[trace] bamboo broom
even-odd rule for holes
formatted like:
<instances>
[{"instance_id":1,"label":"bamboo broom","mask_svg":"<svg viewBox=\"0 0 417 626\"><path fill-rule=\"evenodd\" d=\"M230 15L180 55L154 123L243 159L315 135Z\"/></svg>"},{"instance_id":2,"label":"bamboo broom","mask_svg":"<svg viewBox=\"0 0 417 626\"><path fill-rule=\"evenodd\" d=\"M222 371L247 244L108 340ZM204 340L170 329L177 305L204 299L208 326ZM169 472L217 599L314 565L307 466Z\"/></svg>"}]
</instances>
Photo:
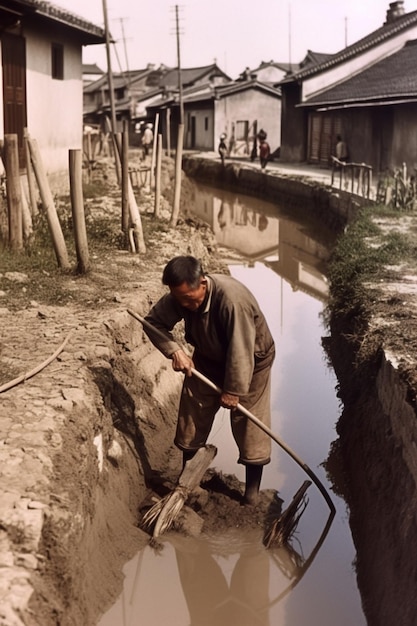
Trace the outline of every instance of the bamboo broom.
<instances>
[{"instance_id":1,"label":"bamboo broom","mask_svg":"<svg viewBox=\"0 0 417 626\"><path fill-rule=\"evenodd\" d=\"M174 522L177 518L184 504L191 493L199 484L209 466L217 453L217 448L213 445L206 445L198 450L192 458L186 461L184 468L178 480L178 484L172 493L167 495L150 508L143 517L142 524L145 529L150 529L154 524L153 534L153 538L157 538L171 527Z\"/></svg>"}]
</instances>

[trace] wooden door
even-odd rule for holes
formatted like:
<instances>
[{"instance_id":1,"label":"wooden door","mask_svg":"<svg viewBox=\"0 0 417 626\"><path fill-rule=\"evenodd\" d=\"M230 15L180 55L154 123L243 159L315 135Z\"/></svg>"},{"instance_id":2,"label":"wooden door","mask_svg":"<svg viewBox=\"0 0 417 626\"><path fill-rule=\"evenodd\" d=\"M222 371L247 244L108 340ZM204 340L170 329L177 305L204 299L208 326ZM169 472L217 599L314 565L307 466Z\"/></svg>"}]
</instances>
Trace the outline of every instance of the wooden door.
<instances>
[{"instance_id":1,"label":"wooden door","mask_svg":"<svg viewBox=\"0 0 417 626\"><path fill-rule=\"evenodd\" d=\"M24 129L27 124L26 97L26 56L25 39L22 37L3 33L1 37L2 62L3 70L3 91L4 113L4 134L18 134L19 158L19 162L22 168L25 164L25 154L23 140Z\"/></svg>"},{"instance_id":2,"label":"wooden door","mask_svg":"<svg viewBox=\"0 0 417 626\"><path fill-rule=\"evenodd\" d=\"M334 153L337 135L342 134L342 122L339 116L325 113L312 113L309 117L308 157L308 162L324 165L330 164L330 157Z\"/></svg>"}]
</instances>

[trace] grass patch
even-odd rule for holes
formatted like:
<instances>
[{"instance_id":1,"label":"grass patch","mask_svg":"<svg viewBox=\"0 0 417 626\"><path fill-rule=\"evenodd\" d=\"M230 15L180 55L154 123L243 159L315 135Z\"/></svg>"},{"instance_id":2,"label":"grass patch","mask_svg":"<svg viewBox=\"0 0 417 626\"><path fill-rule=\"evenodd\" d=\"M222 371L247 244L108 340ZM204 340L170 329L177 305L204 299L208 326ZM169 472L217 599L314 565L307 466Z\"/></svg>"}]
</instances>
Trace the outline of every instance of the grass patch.
<instances>
[{"instance_id":1,"label":"grass patch","mask_svg":"<svg viewBox=\"0 0 417 626\"><path fill-rule=\"evenodd\" d=\"M329 270L328 274L331 285L329 307L334 314L358 313L365 314L369 309L371 294L369 288L365 288L366 283L374 282L386 275L388 266L406 262L415 257L417 252L417 245L409 234L390 229L385 231L376 223L376 219L399 215L386 207L377 208L373 207L361 211L356 219L339 239L329 264Z\"/></svg>"}]
</instances>

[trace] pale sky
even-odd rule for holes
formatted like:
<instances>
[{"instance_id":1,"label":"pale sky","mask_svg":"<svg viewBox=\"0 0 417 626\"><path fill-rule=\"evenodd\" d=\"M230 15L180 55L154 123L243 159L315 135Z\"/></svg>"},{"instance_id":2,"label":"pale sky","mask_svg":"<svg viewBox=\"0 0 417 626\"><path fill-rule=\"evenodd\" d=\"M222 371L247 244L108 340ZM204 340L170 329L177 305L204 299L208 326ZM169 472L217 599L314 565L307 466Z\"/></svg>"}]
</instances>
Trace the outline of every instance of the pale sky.
<instances>
[{"instance_id":1,"label":"pale sky","mask_svg":"<svg viewBox=\"0 0 417 626\"><path fill-rule=\"evenodd\" d=\"M183 4L178 3L181 33L181 64L183 68L208 65L216 61L220 68L234 79L247 67L255 68L263 61L300 62L308 50L333 53L354 42L378 28L384 23L390 0L239 0L189 0ZM117 56L112 56L112 71L140 69L150 63L165 64L174 68L177 64L177 44L175 34L175 3L167 0L107 0L109 28L116 42ZM104 25L102 0L54 0L54 4L67 9L100 26ZM84 49L83 62L96 64L106 70L105 46L89 46ZM405 12L417 11L417 0L404 0Z\"/></svg>"}]
</instances>

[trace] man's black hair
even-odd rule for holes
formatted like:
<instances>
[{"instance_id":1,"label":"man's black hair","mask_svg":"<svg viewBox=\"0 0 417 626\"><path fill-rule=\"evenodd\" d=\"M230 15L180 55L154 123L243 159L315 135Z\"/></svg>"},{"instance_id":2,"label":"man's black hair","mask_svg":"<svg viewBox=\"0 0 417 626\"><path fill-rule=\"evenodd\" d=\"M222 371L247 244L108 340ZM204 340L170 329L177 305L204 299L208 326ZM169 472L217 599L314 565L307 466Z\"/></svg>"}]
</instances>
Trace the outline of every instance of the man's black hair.
<instances>
[{"instance_id":1,"label":"man's black hair","mask_svg":"<svg viewBox=\"0 0 417 626\"><path fill-rule=\"evenodd\" d=\"M164 268L162 278L162 283L170 287L177 287L185 282L193 289L198 287L201 279L204 275L204 273L201 262L193 256L178 256L171 259Z\"/></svg>"}]
</instances>

